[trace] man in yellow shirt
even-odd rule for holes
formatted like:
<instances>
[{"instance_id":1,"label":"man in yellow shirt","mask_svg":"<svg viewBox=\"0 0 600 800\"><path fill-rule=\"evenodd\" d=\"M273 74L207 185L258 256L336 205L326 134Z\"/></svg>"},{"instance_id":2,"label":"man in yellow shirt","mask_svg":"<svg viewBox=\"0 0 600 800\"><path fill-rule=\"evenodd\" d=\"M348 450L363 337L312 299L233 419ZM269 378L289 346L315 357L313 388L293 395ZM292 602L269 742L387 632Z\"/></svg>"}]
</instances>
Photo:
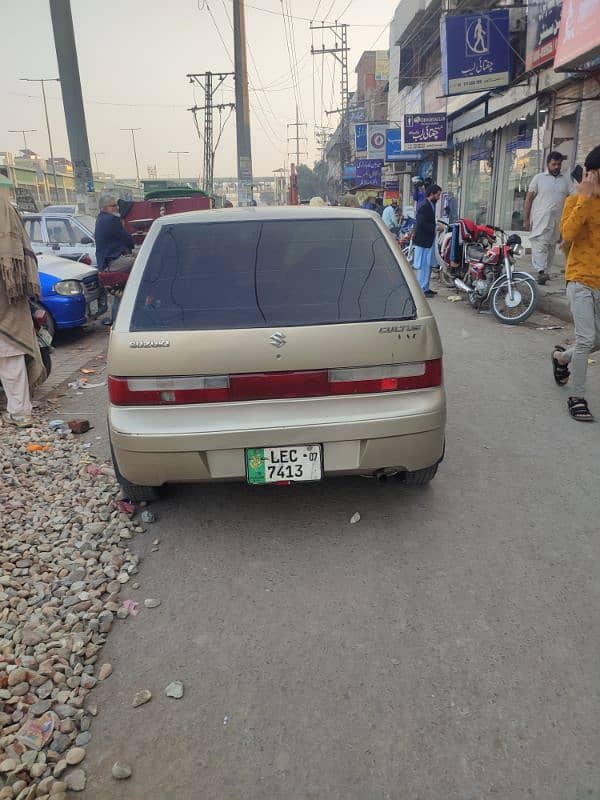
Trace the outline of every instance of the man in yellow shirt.
<instances>
[{"instance_id":1,"label":"man in yellow shirt","mask_svg":"<svg viewBox=\"0 0 600 800\"><path fill-rule=\"evenodd\" d=\"M585 387L589 354L600 349L600 146L593 149L585 159L585 177L577 188L577 193L567 199L561 221L561 232L564 240L571 243L566 269L567 291L575 327L575 346L566 350L558 345L551 354L555 381L562 386L567 383L572 370L573 386L572 395L568 400L568 409L572 417L579 421L593 422L594 418L585 399Z\"/></svg>"}]
</instances>

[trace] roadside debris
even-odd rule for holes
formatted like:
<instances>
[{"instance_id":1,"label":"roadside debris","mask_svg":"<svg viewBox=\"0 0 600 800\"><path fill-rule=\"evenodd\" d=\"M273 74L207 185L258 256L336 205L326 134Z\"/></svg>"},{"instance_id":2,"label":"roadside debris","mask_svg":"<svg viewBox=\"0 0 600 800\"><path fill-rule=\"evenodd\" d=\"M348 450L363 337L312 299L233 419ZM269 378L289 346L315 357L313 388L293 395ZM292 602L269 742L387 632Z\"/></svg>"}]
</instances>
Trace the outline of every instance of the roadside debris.
<instances>
[{"instance_id":1,"label":"roadside debris","mask_svg":"<svg viewBox=\"0 0 600 800\"><path fill-rule=\"evenodd\" d=\"M184 684L180 681L173 681L166 687L165 692L165 696L176 699L182 699L184 692Z\"/></svg>"},{"instance_id":2,"label":"roadside debris","mask_svg":"<svg viewBox=\"0 0 600 800\"><path fill-rule=\"evenodd\" d=\"M159 599L152 598L148 598L144 600L144 605L147 609L151 609L159 607L161 604L161 600Z\"/></svg>"},{"instance_id":3,"label":"roadside debris","mask_svg":"<svg viewBox=\"0 0 600 800\"><path fill-rule=\"evenodd\" d=\"M549 331L560 330L564 329L565 326L559 325L552 325L548 326L541 326L536 328L536 330L545 331Z\"/></svg>"},{"instance_id":4,"label":"roadside debris","mask_svg":"<svg viewBox=\"0 0 600 800\"><path fill-rule=\"evenodd\" d=\"M113 765L111 772L112 776L117 780L124 780L129 778L132 774L132 769L129 765L122 762L117 761Z\"/></svg>"},{"instance_id":5,"label":"roadside debris","mask_svg":"<svg viewBox=\"0 0 600 800\"><path fill-rule=\"evenodd\" d=\"M97 704L89 695L100 678L106 680L112 667L101 660L102 648L120 607L121 576L136 574L140 558L129 550L122 534L132 536L141 529L116 506L121 491L109 466L93 463L93 458L70 431L64 435L65 422L61 419L42 420L32 429L0 428L0 771L0 800L63 797L67 791L84 791L86 782L84 762L93 717L97 714Z\"/></svg>"},{"instance_id":6,"label":"roadside debris","mask_svg":"<svg viewBox=\"0 0 600 800\"><path fill-rule=\"evenodd\" d=\"M145 509L141 514L141 520L146 524L151 524L156 521L156 517L155 513L149 510Z\"/></svg>"},{"instance_id":7,"label":"roadside debris","mask_svg":"<svg viewBox=\"0 0 600 800\"><path fill-rule=\"evenodd\" d=\"M357 523L361 520L361 516L359 512L357 512L351 517L350 521L350 524L355 524Z\"/></svg>"},{"instance_id":8,"label":"roadside debris","mask_svg":"<svg viewBox=\"0 0 600 800\"><path fill-rule=\"evenodd\" d=\"M90 422L86 419L80 419L78 420L70 420L67 424L72 433L79 435L88 432L90 429Z\"/></svg>"},{"instance_id":9,"label":"roadside debris","mask_svg":"<svg viewBox=\"0 0 600 800\"><path fill-rule=\"evenodd\" d=\"M98 680L102 681L112 675L113 669L112 665L109 663L104 663L101 667L98 673Z\"/></svg>"},{"instance_id":10,"label":"roadside debris","mask_svg":"<svg viewBox=\"0 0 600 800\"><path fill-rule=\"evenodd\" d=\"M136 617L139 613L139 604L136 600L128 599L123 601L122 608L128 611L130 615ZM133 588L137 588L136 584L133 584Z\"/></svg>"},{"instance_id":11,"label":"roadside debris","mask_svg":"<svg viewBox=\"0 0 600 800\"><path fill-rule=\"evenodd\" d=\"M452 303L461 301L463 299L461 295L455 294L454 295L450 295L446 297L447 301L452 302Z\"/></svg>"},{"instance_id":12,"label":"roadside debris","mask_svg":"<svg viewBox=\"0 0 600 800\"><path fill-rule=\"evenodd\" d=\"M138 707L145 704L151 700L152 696L151 690L141 690L136 693L133 698L132 705L134 707Z\"/></svg>"}]
</instances>

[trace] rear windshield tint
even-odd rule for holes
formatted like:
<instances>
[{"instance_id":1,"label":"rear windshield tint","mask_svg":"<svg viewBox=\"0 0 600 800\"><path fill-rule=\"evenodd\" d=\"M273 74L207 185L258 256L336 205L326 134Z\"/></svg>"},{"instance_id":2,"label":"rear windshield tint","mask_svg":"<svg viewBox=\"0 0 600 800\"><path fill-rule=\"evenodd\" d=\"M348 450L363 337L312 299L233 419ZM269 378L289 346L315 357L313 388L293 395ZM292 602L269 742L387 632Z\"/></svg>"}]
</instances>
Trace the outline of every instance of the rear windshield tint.
<instances>
[{"instance_id":1,"label":"rear windshield tint","mask_svg":"<svg viewBox=\"0 0 600 800\"><path fill-rule=\"evenodd\" d=\"M332 324L336 323L415 318L415 305L401 270L386 241L373 220L330 219L314 220L172 224L162 228L149 256L135 303L131 325L131 331L203 330Z\"/></svg>"}]
</instances>

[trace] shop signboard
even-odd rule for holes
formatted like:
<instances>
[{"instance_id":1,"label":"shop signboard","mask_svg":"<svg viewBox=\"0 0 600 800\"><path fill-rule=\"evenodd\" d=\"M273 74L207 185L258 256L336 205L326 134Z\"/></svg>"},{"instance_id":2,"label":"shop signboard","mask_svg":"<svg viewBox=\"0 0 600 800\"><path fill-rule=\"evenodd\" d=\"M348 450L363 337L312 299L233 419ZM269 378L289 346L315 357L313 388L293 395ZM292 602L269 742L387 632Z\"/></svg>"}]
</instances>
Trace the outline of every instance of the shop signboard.
<instances>
[{"instance_id":1,"label":"shop signboard","mask_svg":"<svg viewBox=\"0 0 600 800\"><path fill-rule=\"evenodd\" d=\"M418 161L424 157L422 151L404 151L402 148L401 128L388 128L386 131L386 162Z\"/></svg>"},{"instance_id":2,"label":"shop signboard","mask_svg":"<svg viewBox=\"0 0 600 800\"><path fill-rule=\"evenodd\" d=\"M404 145L407 149L443 149L447 147L447 118L445 113L425 113L421 114L408 114L404 115L403 129Z\"/></svg>"},{"instance_id":3,"label":"shop signboard","mask_svg":"<svg viewBox=\"0 0 600 800\"><path fill-rule=\"evenodd\" d=\"M354 125L355 135L355 149L356 153L366 153L368 148L368 125L365 123L360 123Z\"/></svg>"},{"instance_id":4,"label":"shop signboard","mask_svg":"<svg viewBox=\"0 0 600 800\"><path fill-rule=\"evenodd\" d=\"M343 168L343 181L355 181L357 172L355 164L345 164Z\"/></svg>"},{"instance_id":5,"label":"shop signboard","mask_svg":"<svg viewBox=\"0 0 600 800\"><path fill-rule=\"evenodd\" d=\"M526 69L531 70L553 59L556 52L561 16L562 0L534 0L528 4L527 13L527 38Z\"/></svg>"},{"instance_id":6,"label":"shop signboard","mask_svg":"<svg viewBox=\"0 0 600 800\"><path fill-rule=\"evenodd\" d=\"M356 181L358 185L362 185L381 186L383 165L384 163L382 159L360 159L356 161Z\"/></svg>"},{"instance_id":7,"label":"shop signboard","mask_svg":"<svg viewBox=\"0 0 600 800\"><path fill-rule=\"evenodd\" d=\"M369 159L385 159L386 137L386 133L387 125L385 124L368 124L368 131L367 154Z\"/></svg>"},{"instance_id":8,"label":"shop signboard","mask_svg":"<svg viewBox=\"0 0 600 800\"><path fill-rule=\"evenodd\" d=\"M561 23L558 39L554 64L555 70L560 71L567 71L571 68L588 62L595 58L600 52L600 0L563 0Z\"/></svg>"},{"instance_id":9,"label":"shop signboard","mask_svg":"<svg viewBox=\"0 0 600 800\"><path fill-rule=\"evenodd\" d=\"M348 109L348 118L349 122L358 123L365 122L366 116L366 111L364 107L352 107Z\"/></svg>"},{"instance_id":10,"label":"shop signboard","mask_svg":"<svg viewBox=\"0 0 600 800\"><path fill-rule=\"evenodd\" d=\"M451 95L483 91L509 86L511 70L511 50L509 34L509 9L499 9L494 11L465 15L446 15L442 17L440 30L442 57L442 84L446 95Z\"/></svg>"}]
</instances>

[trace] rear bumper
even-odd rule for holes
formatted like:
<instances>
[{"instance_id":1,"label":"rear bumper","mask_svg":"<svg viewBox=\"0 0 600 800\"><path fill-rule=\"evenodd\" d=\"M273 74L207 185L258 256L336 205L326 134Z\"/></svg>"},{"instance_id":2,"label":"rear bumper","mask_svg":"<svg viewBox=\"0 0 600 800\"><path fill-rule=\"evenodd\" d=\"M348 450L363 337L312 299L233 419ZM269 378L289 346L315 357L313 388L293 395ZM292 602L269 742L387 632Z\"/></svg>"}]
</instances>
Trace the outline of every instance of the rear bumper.
<instances>
[{"instance_id":1,"label":"rear bumper","mask_svg":"<svg viewBox=\"0 0 600 800\"><path fill-rule=\"evenodd\" d=\"M194 482L228 480L245 480L245 448L322 443L325 475L372 473L382 468L395 468L413 471L431 466L442 458L445 432L445 397L443 388L378 395L318 398L190 406L137 408L109 406L109 432L119 471L132 483L155 486L173 482Z\"/></svg>"}]
</instances>

